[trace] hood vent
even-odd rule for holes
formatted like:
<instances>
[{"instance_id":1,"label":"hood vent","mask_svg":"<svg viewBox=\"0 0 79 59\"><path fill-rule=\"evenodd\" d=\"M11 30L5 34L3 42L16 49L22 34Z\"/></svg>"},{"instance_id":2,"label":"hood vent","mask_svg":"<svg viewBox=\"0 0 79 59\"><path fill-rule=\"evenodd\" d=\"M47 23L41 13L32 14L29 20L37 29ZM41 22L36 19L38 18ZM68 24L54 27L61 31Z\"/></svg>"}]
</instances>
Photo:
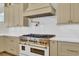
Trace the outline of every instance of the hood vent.
<instances>
[{"instance_id":1,"label":"hood vent","mask_svg":"<svg viewBox=\"0 0 79 59\"><path fill-rule=\"evenodd\" d=\"M40 8L39 8L33 9L35 8L31 9L33 8L28 6L27 10L24 12L24 16L26 16L30 18L40 17L49 16L54 16L56 11L51 5L52 4L46 4L46 6L43 5L43 8L42 6L42 4ZM40 3L39 2L39 4L40 4ZM44 3L43 2L43 4L44 4ZM34 6L33 5L33 7L34 7ZM39 7L39 6L38 5L38 7Z\"/></svg>"}]
</instances>

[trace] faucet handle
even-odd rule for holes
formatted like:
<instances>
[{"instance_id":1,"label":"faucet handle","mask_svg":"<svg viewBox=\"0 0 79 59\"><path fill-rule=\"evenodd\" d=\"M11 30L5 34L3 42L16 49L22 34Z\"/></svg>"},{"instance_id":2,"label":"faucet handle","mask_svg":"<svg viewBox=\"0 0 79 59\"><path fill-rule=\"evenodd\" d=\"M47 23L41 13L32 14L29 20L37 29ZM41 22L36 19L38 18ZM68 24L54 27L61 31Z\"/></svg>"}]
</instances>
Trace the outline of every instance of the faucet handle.
<instances>
[{"instance_id":1,"label":"faucet handle","mask_svg":"<svg viewBox=\"0 0 79 59\"><path fill-rule=\"evenodd\" d=\"M40 23L41 22L37 22L35 26L38 26Z\"/></svg>"}]
</instances>

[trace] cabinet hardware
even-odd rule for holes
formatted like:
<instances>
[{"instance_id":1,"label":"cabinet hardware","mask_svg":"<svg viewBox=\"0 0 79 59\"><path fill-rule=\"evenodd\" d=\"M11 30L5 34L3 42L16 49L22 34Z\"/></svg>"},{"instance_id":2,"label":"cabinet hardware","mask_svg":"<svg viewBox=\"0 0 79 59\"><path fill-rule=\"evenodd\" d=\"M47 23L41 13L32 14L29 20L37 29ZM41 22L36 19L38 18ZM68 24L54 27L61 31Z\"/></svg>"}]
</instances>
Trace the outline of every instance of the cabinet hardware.
<instances>
[{"instance_id":1,"label":"cabinet hardware","mask_svg":"<svg viewBox=\"0 0 79 59\"><path fill-rule=\"evenodd\" d=\"M5 7L8 7L7 3L5 3Z\"/></svg>"},{"instance_id":2,"label":"cabinet hardware","mask_svg":"<svg viewBox=\"0 0 79 59\"><path fill-rule=\"evenodd\" d=\"M71 21L70 19L68 23L70 24L73 23L72 19Z\"/></svg>"},{"instance_id":3,"label":"cabinet hardware","mask_svg":"<svg viewBox=\"0 0 79 59\"><path fill-rule=\"evenodd\" d=\"M3 6L7 7L12 5L12 3L5 3L5 5Z\"/></svg>"}]
</instances>

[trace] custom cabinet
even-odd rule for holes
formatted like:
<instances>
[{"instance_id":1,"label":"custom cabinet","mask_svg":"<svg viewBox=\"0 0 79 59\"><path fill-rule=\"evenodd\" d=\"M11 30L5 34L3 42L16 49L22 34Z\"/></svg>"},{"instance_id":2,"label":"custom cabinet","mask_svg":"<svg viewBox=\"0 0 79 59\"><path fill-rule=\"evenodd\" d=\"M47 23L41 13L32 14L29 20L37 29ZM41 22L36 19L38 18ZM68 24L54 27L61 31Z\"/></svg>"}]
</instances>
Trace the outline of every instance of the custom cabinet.
<instances>
[{"instance_id":1,"label":"custom cabinet","mask_svg":"<svg viewBox=\"0 0 79 59\"><path fill-rule=\"evenodd\" d=\"M76 23L75 24L79 23L79 3L71 3L71 17L72 23Z\"/></svg>"},{"instance_id":2,"label":"custom cabinet","mask_svg":"<svg viewBox=\"0 0 79 59\"><path fill-rule=\"evenodd\" d=\"M20 22L19 16L20 18L19 14L20 13L19 10L18 6L19 8L18 4L16 4L12 7L14 7L13 14L14 12L14 26L19 26L20 25L19 20Z\"/></svg>"},{"instance_id":3,"label":"custom cabinet","mask_svg":"<svg viewBox=\"0 0 79 59\"><path fill-rule=\"evenodd\" d=\"M58 51L58 56L62 56L62 41L58 41L58 49L57 47Z\"/></svg>"},{"instance_id":4,"label":"custom cabinet","mask_svg":"<svg viewBox=\"0 0 79 59\"><path fill-rule=\"evenodd\" d=\"M57 41L53 40L51 40L50 43L50 56L57 56Z\"/></svg>"},{"instance_id":5,"label":"custom cabinet","mask_svg":"<svg viewBox=\"0 0 79 59\"><path fill-rule=\"evenodd\" d=\"M8 7L9 9L9 17L8 22L9 22L8 26L10 27L14 26L14 6L10 6ZM8 15L8 14L7 13L7 15Z\"/></svg>"},{"instance_id":6,"label":"custom cabinet","mask_svg":"<svg viewBox=\"0 0 79 59\"><path fill-rule=\"evenodd\" d=\"M79 43L71 42L59 42L58 47L58 55L63 56L79 56Z\"/></svg>"},{"instance_id":7,"label":"custom cabinet","mask_svg":"<svg viewBox=\"0 0 79 59\"><path fill-rule=\"evenodd\" d=\"M6 39L5 38L6 46L5 51L6 51L10 53L15 55L19 55L19 39L16 37L5 37Z\"/></svg>"},{"instance_id":8,"label":"custom cabinet","mask_svg":"<svg viewBox=\"0 0 79 59\"><path fill-rule=\"evenodd\" d=\"M21 4L23 3L13 3L15 4L11 4L9 5L5 4L4 10L6 10L4 12L5 16L4 14L5 20L5 25L9 27L23 26L28 26L28 21L27 17L24 17L23 14L24 12L27 8L27 3ZM6 7L6 5L7 5L7 6Z\"/></svg>"},{"instance_id":9,"label":"custom cabinet","mask_svg":"<svg viewBox=\"0 0 79 59\"><path fill-rule=\"evenodd\" d=\"M0 52L3 52L4 50L4 48L3 37L0 36Z\"/></svg>"},{"instance_id":10,"label":"custom cabinet","mask_svg":"<svg viewBox=\"0 0 79 59\"><path fill-rule=\"evenodd\" d=\"M60 3L58 4L57 5L56 11L57 13L56 12L57 18L57 24L75 24L79 23L79 10L78 12L79 8L79 3Z\"/></svg>"},{"instance_id":11,"label":"custom cabinet","mask_svg":"<svg viewBox=\"0 0 79 59\"><path fill-rule=\"evenodd\" d=\"M10 27L14 26L14 5L9 4L5 4L4 11L4 17L5 21L4 22L6 26Z\"/></svg>"},{"instance_id":12,"label":"custom cabinet","mask_svg":"<svg viewBox=\"0 0 79 59\"><path fill-rule=\"evenodd\" d=\"M4 22L7 27L9 24L9 20L8 22L9 18L9 8L7 7L5 7L4 12L4 17L5 21Z\"/></svg>"},{"instance_id":13,"label":"custom cabinet","mask_svg":"<svg viewBox=\"0 0 79 59\"><path fill-rule=\"evenodd\" d=\"M24 12L24 16L32 17L36 17L43 16L55 15L55 9L50 5L52 4L46 3L30 3L29 2L28 7L25 13Z\"/></svg>"},{"instance_id":14,"label":"custom cabinet","mask_svg":"<svg viewBox=\"0 0 79 59\"><path fill-rule=\"evenodd\" d=\"M24 4L21 3L16 5L18 6L18 10L18 12L17 10L18 14L19 24L19 26L28 26L28 18L25 16L24 15L26 9L27 11L28 5L27 3L22 3ZM16 17L16 19L17 19L17 18Z\"/></svg>"},{"instance_id":15,"label":"custom cabinet","mask_svg":"<svg viewBox=\"0 0 79 59\"><path fill-rule=\"evenodd\" d=\"M57 4L56 12L57 14L56 13L57 17L57 23L60 24L68 24L68 23L70 19L70 4L68 3L59 3L61 4Z\"/></svg>"}]
</instances>

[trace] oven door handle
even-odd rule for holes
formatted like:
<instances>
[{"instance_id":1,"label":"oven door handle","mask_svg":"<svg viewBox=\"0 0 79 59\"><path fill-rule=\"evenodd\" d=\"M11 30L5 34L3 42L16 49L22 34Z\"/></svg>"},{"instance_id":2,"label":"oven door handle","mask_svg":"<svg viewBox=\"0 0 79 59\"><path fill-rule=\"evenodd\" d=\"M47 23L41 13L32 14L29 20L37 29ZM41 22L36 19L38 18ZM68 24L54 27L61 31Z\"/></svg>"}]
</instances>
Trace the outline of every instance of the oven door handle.
<instances>
[{"instance_id":1,"label":"oven door handle","mask_svg":"<svg viewBox=\"0 0 79 59\"><path fill-rule=\"evenodd\" d=\"M32 46L42 48L47 49L47 47L38 46L34 45L30 45L29 43L29 46Z\"/></svg>"}]
</instances>

